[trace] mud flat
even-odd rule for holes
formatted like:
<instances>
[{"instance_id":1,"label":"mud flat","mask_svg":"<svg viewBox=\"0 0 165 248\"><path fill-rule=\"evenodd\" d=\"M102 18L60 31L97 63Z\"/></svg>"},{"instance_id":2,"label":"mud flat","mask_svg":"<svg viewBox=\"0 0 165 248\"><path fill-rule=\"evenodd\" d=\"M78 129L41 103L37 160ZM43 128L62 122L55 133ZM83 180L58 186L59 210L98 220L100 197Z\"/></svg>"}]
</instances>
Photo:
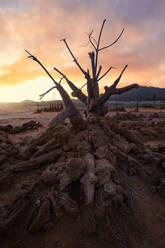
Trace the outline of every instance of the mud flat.
<instances>
[{"instance_id":1,"label":"mud flat","mask_svg":"<svg viewBox=\"0 0 165 248\"><path fill-rule=\"evenodd\" d=\"M132 112L116 113L112 112L103 118L90 118L86 129L80 131L76 130L66 121L53 128L48 128L48 123L53 117L52 113L32 114L0 120L0 242L2 248L46 248L52 248L56 247L63 248L98 248L102 247L123 248L149 248L163 248L165 243L165 137L165 113L136 113Z\"/></svg>"}]
</instances>

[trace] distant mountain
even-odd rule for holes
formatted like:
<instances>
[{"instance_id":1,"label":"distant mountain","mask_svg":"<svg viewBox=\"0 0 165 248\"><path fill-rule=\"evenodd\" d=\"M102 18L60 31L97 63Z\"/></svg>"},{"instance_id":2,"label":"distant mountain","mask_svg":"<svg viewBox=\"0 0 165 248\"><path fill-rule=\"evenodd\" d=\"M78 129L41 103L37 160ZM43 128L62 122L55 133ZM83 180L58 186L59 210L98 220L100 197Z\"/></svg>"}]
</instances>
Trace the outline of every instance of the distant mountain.
<instances>
[{"instance_id":1,"label":"distant mountain","mask_svg":"<svg viewBox=\"0 0 165 248\"><path fill-rule=\"evenodd\" d=\"M27 103L27 104L31 103L35 103L35 101L31 100L30 100L26 99L28 100L23 100L22 103Z\"/></svg>"},{"instance_id":2,"label":"distant mountain","mask_svg":"<svg viewBox=\"0 0 165 248\"><path fill-rule=\"evenodd\" d=\"M148 86L139 86L139 88L137 89L133 89L120 95L115 95L110 97L109 101L161 101L165 101L165 88L161 88ZM25 104L31 104L29 105L36 103L35 101L29 100L25 100L21 102ZM76 104L83 104L77 99L72 99L72 101ZM41 104L49 103L51 101L41 101ZM56 101L60 101L62 100L58 100Z\"/></svg>"},{"instance_id":3,"label":"distant mountain","mask_svg":"<svg viewBox=\"0 0 165 248\"><path fill-rule=\"evenodd\" d=\"M165 102L165 88L152 87L142 86L141 86L137 89L133 89L120 95L117 95L111 96L109 100L112 101L155 101L164 100Z\"/></svg>"}]
</instances>

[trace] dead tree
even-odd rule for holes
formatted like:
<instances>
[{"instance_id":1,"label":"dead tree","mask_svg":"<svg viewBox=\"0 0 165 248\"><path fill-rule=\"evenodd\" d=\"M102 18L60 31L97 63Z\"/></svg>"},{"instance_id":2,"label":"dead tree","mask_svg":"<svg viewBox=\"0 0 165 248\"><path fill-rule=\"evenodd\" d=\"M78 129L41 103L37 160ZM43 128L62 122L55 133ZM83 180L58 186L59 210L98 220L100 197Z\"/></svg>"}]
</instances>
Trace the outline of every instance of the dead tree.
<instances>
[{"instance_id":1,"label":"dead tree","mask_svg":"<svg viewBox=\"0 0 165 248\"><path fill-rule=\"evenodd\" d=\"M83 85L80 90L59 70L55 69L62 77L59 83L54 79L39 60L28 52L29 56L40 65L54 82L54 86L41 95L41 98L54 88L59 91L66 108L56 116L51 123L52 126L68 117L75 128L70 128L70 125L57 125L46 130L38 136L24 142L12 144L5 132L11 133L12 127L1 128L2 146L0 150L3 156L0 157L0 190L6 190L1 195L13 194L12 198L3 199L0 209L0 234L1 247L26 247L31 243L37 244L37 247L43 247L43 243L47 245L51 244L60 247L109 247L116 248L145 247L142 241L151 235L149 226L142 217L140 201L136 196L141 195L141 185L145 185L164 196L164 183L160 173L161 168L165 160L165 156L160 149L151 148L145 145L145 138L153 135L154 125L144 122L142 134L139 128L141 120L134 121L134 115L124 115L124 120L121 114L115 116L97 117L106 114L105 104L111 95L122 93L139 86L135 84L121 88L116 88L127 66L125 66L119 76L111 86L106 86L104 94L99 94L99 82L113 68L111 67L101 75L102 66L98 65L99 52L115 44L121 36L124 30L113 43L103 47L100 45L102 33L105 22L104 20L100 30L98 40L94 39L92 31L87 38L95 50L89 53L92 71L85 71L81 66L71 51L66 40L63 40L78 67L85 77L88 97L82 91ZM86 105L87 115L87 122L83 117L61 84L63 78L72 89L72 95L80 100ZM163 125L158 125L160 139L164 138ZM156 240L156 247L162 247ZM129 123L125 121L125 117L130 119ZM164 219L158 212L157 217ZM148 205L150 211L150 201Z\"/></svg>"},{"instance_id":2,"label":"dead tree","mask_svg":"<svg viewBox=\"0 0 165 248\"><path fill-rule=\"evenodd\" d=\"M104 19L99 33L98 39L93 38L93 31L88 35L89 43L92 45L93 51L89 52L89 56L91 63L91 70L88 69L86 70L82 67L71 50L65 38L60 41L63 41L66 47L73 59L73 60L85 78L86 82L80 89L74 83L69 80L67 76L62 73L61 71L54 67L54 70L59 73L62 77L60 82L56 82L56 81L39 60L33 55L26 50L25 51L29 54L29 58L30 58L37 62L45 71L52 80L54 82L54 86L44 93L39 96L43 98L47 93L56 88L59 92L61 96L64 103L65 107L64 111L60 113L51 121L50 126L56 125L58 123L67 118L69 118L71 123L75 126L79 127L81 130L85 125L85 123L82 116L80 112L72 101L71 98L61 84L61 80L65 79L72 91L72 96L78 98L81 102L85 104L86 107L87 117L89 113L91 113L104 116L107 112L105 104L112 95L119 94L130 90L134 88L138 88L138 84L132 84L128 86L121 88L117 88L119 82L122 76L128 65L125 65L122 71L119 76L114 82L111 86L104 86L105 92L102 94L100 94L99 89L99 84L100 80L104 78L113 68L111 65L101 76L102 66L100 65L98 66L100 52L113 46L119 40L123 33L124 28L116 39L116 40L109 44L101 47L101 40L102 34L106 19ZM87 96L82 92L82 88L87 85Z\"/></svg>"}]
</instances>

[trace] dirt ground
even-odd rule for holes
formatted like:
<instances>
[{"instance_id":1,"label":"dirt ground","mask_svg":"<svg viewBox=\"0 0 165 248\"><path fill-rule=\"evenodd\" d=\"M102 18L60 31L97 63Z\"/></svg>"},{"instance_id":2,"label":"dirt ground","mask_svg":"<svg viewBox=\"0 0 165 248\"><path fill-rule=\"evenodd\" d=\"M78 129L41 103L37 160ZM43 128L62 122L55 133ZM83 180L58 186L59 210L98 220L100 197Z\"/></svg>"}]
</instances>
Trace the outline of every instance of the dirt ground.
<instances>
[{"instance_id":1,"label":"dirt ground","mask_svg":"<svg viewBox=\"0 0 165 248\"><path fill-rule=\"evenodd\" d=\"M10 214L16 206L20 204L20 196L22 187L33 187L34 183L42 176L46 168L51 165L63 161L62 156L54 163L54 161L42 166L37 166L36 169L23 171L14 175L10 182L10 170L7 168L12 168L13 164L19 164L20 160L27 161L26 157L25 148L31 144L33 140L39 139L42 133L46 132L50 120L54 117L55 113L39 113L41 114L24 113L12 115L0 119L0 126L12 125L13 127L20 126L32 120L41 123L42 126L32 130L28 130L18 133L7 133L8 138L3 138L9 141L0 141L1 146L0 161L0 178L4 178L0 182L0 240L2 248L26 248L30 247L35 248L92 248L107 247L117 248L121 247L140 248L165 248L165 112L156 112L150 111L146 112L143 111L137 113L133 112L113 112L108 114L108 118L113 120L112 131L116 123L120 124L120 128L125 128L133 133L136 139L140 140L140 144L125 138L125 134L120 134L115 130L118 133L113 144L123 154L131 155L134 160L133 165L116 154L117 160L116 169L120 179L123 178L124 182L123 184L129 195L132 210L118 210L114 208L107 218L109 219L104 226L102 222L95 223L97 230L89 234L84 226L84 219L77 215L65 215L57 219L53 219L53 223L36 232L25 233L24 225L27 220L27 215L31 215L30 205L25 206L26 210L20 213L17 219L16 226L9 227L7 233L3 228L3 223L10 218ZM37 189L36 194L47 192L49 186L40 185ZM106 230L106 225L111 225L110 229L114 229L111 233L115 235L115 238L108 236ZM81 193L75 183L75 192L72 192L75 196L72 198L77 199ZM9 162L3 162L3 156L2 151L8 151L8 158ZM122 235L126 236L129 241L128 243L120 242L120 238L123 239ZM42 149L43 144L37 145L37 150L34 154ZM103 230L100 230L98 226L103 226ZM93 221L88 219L90 226ZM69 157L72 151L68 151ZM18 224L19 230L15 230ZM4 132L0 134L5 137ZM60 128L58 131L60 136ZM114 220L112 216L116 216Z\"/></svg>"}]
</instances>

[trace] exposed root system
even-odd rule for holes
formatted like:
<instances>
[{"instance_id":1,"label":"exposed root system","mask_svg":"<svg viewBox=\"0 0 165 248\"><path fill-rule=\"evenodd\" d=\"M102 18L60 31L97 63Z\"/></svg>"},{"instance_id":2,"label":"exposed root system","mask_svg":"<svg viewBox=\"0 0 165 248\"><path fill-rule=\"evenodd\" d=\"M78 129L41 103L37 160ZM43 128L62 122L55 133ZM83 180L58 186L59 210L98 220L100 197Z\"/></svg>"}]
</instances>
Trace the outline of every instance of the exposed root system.
<instances>
[{"instance_id":1,"label":"exposed root system","mask_svg":"<svg viewBox=\"0 0 165 248\"><path fill-rule=\"evenodd\" d=\"M157 145L146 145L144 143L157 135L156 139L165 140L164 119L158 123L146 124L143 117L128 119L126 113L122 119L122 115L117 115L113 118L90 116L87 128L80 131L74 129L68 124L64 122L54 127L48 129L38 137L32 140L26 148L25 154L21 154L10 141L6 133L1 131L1 149L4 149L9 158L6 164L6 157L1 160L0 187L2 198L0 212L0 224L1 248L12 247L36 247L40 248L49 247L108 247L118 248L147 247L163 247L163 235L161 235L164 226L163 217L165 213L163 209L163 203L165 195L165 179L164 175L165 169L165 144ZM159 234L149 227L148 218L153 222L153 226L160 230ZM9 202L5 200L5 194L13 195ZM156 201L153 205L150 199Z\"/></svg>"}]
</instances>

